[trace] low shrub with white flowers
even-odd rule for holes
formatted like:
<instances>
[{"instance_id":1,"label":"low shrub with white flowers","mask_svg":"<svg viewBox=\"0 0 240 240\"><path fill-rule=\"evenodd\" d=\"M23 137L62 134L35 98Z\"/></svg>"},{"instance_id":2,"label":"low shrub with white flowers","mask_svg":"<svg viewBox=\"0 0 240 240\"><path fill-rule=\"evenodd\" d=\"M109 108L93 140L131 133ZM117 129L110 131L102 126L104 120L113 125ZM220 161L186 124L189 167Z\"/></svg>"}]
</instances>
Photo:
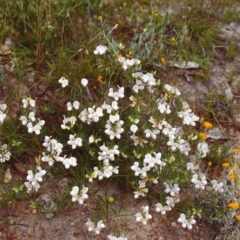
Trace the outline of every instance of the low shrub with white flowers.
<instances>
[{"instance_id":1,"label":"low shrub with white flowers","mask_svg":"<svg viewBox=\"0 0 240 240\"><path fill-rule=\"evenodd\" d=\"M114 56L115 52L120 52L124 48L110 49L114 46L98 45L92 54L96 56L96 63L106 56L114 63L113 71L117 71L117 77L112 79L113 72L109 75L104 76L105 82L101 82L100 92L95 100L91 97L98 89L94 88L92 80L87 80L84 75L79 83L82 93L76 98L70 97L63 108L63 114L54 119L60 123L51 130L51 124L44 119L39 112L38 100L34 100L30 97L22 100L23 107L22 114L19 119L23 126L21 129L27 128L28 133L38 135L41 152L41 162L35 167L36 171L28 170L25 184L27 192L39 191L41 188L40 184L56 166L63 166L69 174L71 189L70 193L72 201L82 205L87 202L91 191L91 184L95 181L102 181L112 177L121 179L127 186L132 188L132 196L136 199L154 196L154 206L142 206L135 214L136 222L140 222L145 225L153 218L152 211L166 215L177 205L179 209L187 209L188 215L181 212L178 221L185 228L192 229L199 216L191 210L195 193L210 198L223 193L227 183L211 178L202 161L210 151L210 147L206 141L206 133L199 134L196 125L200 126L199 119L188 103L181 98L181 94L177 86L162 83L154 73L141 68L141 61L132 57ZM98 235L105 226L104 220L99 216L93 220L89 219L86 223L88 230ZM9 161L11 156L6 143L0 147L0 162ZM58 81L61 85L63 91L71 90L71 79L61 77ZM0 104L0 121L2 124L6 116L6 105ZM186 191L192 193L189 206L181 202ZM118 237L109 234L108 239L127 239L122 235ZM202 207L199 202L198 207Z\"/></svg>"}]
</instances>

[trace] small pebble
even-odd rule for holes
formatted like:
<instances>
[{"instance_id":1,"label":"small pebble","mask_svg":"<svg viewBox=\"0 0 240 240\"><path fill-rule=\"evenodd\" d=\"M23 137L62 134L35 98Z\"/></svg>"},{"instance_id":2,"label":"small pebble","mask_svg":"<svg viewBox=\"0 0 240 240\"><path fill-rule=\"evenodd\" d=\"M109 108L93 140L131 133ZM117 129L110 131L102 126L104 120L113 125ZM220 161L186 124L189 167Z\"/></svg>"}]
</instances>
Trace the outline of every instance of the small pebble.
<instances>
[{"instance_id":1,"label":"small pebble","mask_svg":"<svg viewBox=\"0 0 240 240\"><path fill-rule=\"evenodd\" d=\"M171 226L175 228L177 227L177 226L176 222L171 222Z\"/></svg>"}]
</instances>

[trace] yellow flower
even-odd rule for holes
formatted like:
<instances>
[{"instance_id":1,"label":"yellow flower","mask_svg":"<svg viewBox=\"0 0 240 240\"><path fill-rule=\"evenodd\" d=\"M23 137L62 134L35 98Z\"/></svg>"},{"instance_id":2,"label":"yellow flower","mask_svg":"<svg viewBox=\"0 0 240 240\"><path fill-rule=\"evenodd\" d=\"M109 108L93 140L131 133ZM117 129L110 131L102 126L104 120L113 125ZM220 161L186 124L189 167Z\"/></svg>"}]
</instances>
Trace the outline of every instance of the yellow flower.
<instances>
[{"instance_id":1,"label":"yellow flower","mask_svg":"<svg viewBox=\"0 0 240 240\"><path fill-rule=\"evenodd\" d=\"M102 15L98 16L98 20L101 21L102 20L102 16L100 16Z\"/></svg>"},{"instance_id":2,"label":"yellow flower","mask_svg":"<svg viewBox=\"0 0 240 240\"><path fill-rule=\"evenodd\" d=\"M206 133L201 132L200 131L199 136L202 141L205 141L207 138L208 137L204 134Z\"/></svg>"},{"instance_id":3,"label":"yellow flower","mask_svg":"<svg viewBox=\"0 0 240 240\"><path fill-rule=\"evenodd\" d=\"M145 32L149 29L145 28L144 27L143 32Z\"/></svg>"},{"instance_id":4,"label":"yellow flower","mask_svg":"<svg viewBox=\"0 0 240 240\"><path fill-rule=\"evenodd\" d=\"M114 202L114 198L113 197L109 197L108 200L110 203Z\"/></svg>"},{"instance_id":5,"label":"yellow flower","mask_svg":"<svg viewBox=\"0 0 240 240\"><path fill-rule=\"evenodd\" d=\"M97 79L98 82L101 86L103 83L103 78L100 74Z\"/></svg>"},{"instance_id":6,"label":"yellow flower","mask_svg":"<svg viewBox=\"0 0 240 240\"><path fill-rule=\"evenodd\" d=\"M163 65L167 64L166 63L165 58L161 58L160 60Z\"/></svg>"},{"instance_id":7,"label":"yellow flower","mask_svg":"<svg viewBox=\"0 0 240 240\"><path fill-rule=\"evenodd\" d=\"M238 221L240 221L240 214L238 215L236 215L237 222Z\"/></svg>"},{"instance_id":8,"label":"yellow flower","mask_svg":"<svg viewBox=\"0 0 240 240\"><path fill-rule=\"evenodd\" d=\"M210 160L208 163L209 168L210 167L212 166L212 162Z\"/></svg>"},{"instance_id":9,"label":"yellow flower","mask_svg":"<svg viewBox=\"0 0 240 240\"><path fill-rule=\"evenodd\" d=\"M227 162L226 162L222 164L222 167L229 167L231 165Z\"/></svg>"},{"instance_id":10,"label":"yellow flower","mask_svg":"<svg viewBox=\"0 0 240 240\"><path fill-rule=\"evenodd\" d=\"M239 153L240 152L240 148L234 148L234 152L237 153Z\"/></svg>"},{"instance_id":11,"label":"yellow flower","mask_svg":"<svg viewBox=\"0 0 240 240\"><path fill-rule=\"evenodd\" d=\"M205 121L203 124L204 127L208 129L213 127L213 125L209 122Z\"/></svg>"},{"instance_id":12,"label":"yellow flower","mask_svg":"<svg viewBox=\"0 0 240 240\"><path fill-rule=\"evenodd\" d=\"M152 10L152 15L155 17L159 16L158 15L158 13L153 11Z\"/></svg>"},{"instance_id":13,"label":"yellow flower","mask_svg":"<svg viewBox=\"0 0 240 240\"><path fill-rule=\"evenodd\" d=\"M237 202L231 202L233 203L229 203L228 206L229 208L234 209L238 209L239 205L239 203Z\"/></svg>"},{"instance_id":14,"label":"yellow flower","mask_svg":"<svg viewBox=\"0 0 240 240\"><path fill-rule=\"evenodd\" d=\"M175 43L176 39L175 37L172 37L171 40L172 43Z\"/></svg>"},{"instance_id":15,"label":"yellow flower","mask_svg":"<svg viewBox=\"0 0 240 240\"><path fill-rule=\"evenodd\" d=\"M132 54L133 54L131 50L128 52L128 55L132 56Z\"/></svg>"},{"instance_id":16,"label":"yellow flower","mask_svg":"<svg viewBox=\"0 0 240 240\"><path fill-rule=\"evenodd\" d=\"M235 180L236 179L236 175L235 175L234 171L231 171L229 175L229 179L231 180Z\"/></svg>"}]
</instances>

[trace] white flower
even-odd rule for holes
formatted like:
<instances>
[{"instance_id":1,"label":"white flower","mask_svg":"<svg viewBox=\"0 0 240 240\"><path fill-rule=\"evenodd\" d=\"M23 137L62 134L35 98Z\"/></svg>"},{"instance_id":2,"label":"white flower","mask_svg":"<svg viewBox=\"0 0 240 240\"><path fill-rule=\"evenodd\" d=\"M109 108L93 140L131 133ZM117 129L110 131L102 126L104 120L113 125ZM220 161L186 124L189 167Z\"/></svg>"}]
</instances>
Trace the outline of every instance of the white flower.
<instances>
[{"instance_id":1,"label":"white flower","mask_svg":"<svg viewBox=\"0 0 240 240\"><path fill-rule=\"evenodd\" d=\"M186 166L187 166L187 170L191 171L193 174L197 169L198 171L199 167L198 162L197 164L195 159L191 160L193 161L187 163Z\"/></svg>"},{"instance_id":2,"label":"white flower","mask_svg":"<svg viewBox=\"0 0 240 240\"><path fill-rule=\"evenodd\" d=\"M197 124L194 122L199 121L199 117L194 114L191 109L184 109L183 111L179 111L178 113L178 117L182 118L183 120L183 124L185 125L189 125L194 126Z\"/></svg>"},{"instance_id":3,"label":"white flower","mask_svg":"<svg viewBox=\"0 0 240 240\"><path fill-rule=\"evenodd\" d=\"M0 162L3 163L4 163L4 162L9 160L11 156L11 154L7 149L7 144L3 144L0 148Z\"/></svg>"},{"instance_id":4,"label":"white flower","mask_svg":"<svg viewBox=\"0 0 240 240\"><path fill-rule=\"evenodd\" d=\"M150 137L155 140L156 140L157 135L161 132L157 129L153 129L153 131L149 130L151 129L147 129L145 130L144 131L145 135L147 138L151 138Z\"/></svg>"},{"instance_id":5,"label":"white flower","mask_svg":"<svg viewBox=\"0 0 240 240\"><path fill-rule=\"evenodd\" d=\"M166 165L166 163L162 161L161 160L161 155L160 151L159 153L155 153L155 152L152 154L156 155L154 157L150 154L146 154L144 160L144 165L145 163L147 167L152 168L156 166L157 165L161 166L160 167L160 170L162 170L162 167Z\"/></svg>"},{"instance_id":6,"label":"white flower","mask_svg":"<svg viewBox=\"0 0 240 240\"><path fill-rule=\"evenodd\" d=\"M167 196L166 199L166 204L172 208L176 205L174 204L180 201L180 200L178 196L174 196L174 197Z\"/></svg>"},{"instance_id":7,"label":"white flower","mask_svg":"<svg viewBox=\"0 0 240 240\"><path fill-rule=\"evenodd\" d=\"M190 219L186 219L186 218L185 214L182 213L178 219L178 222L182 223L182 227L185 228L187 227L188 229L192 229L192 225L196 223L196 221L193 217L192 215Z\"/></svg>"},{"instance_id":8,"label":"white flower","mask_svg":"<svg viewBox=\"0 0 240 240\"><path fill-rule=\"evenodd\" d=\"M104 165L104 166L108 166L109 162L109 161L113 161L115 160L115 156L113 155L119 155L119 153L118 146L116 145L111 149L110 149L103 144L100 148L101 152L98 152L99 156L98 159L99 161L103 161Z\"/></svg>"},{"instance_id":9,"label":"white flower","mask_svg":"<svg viewBox=\"0 0 240 240\"><path fill-rule=\"evenodd\" d=\"M140 80L136 79L136 83L132 88L133 91L137 93L138 93L139 90L143 90L144 88L144 82L143 84L142 80Z\"/></svg>"},{"instance_id":10,"label":"white flower","mask_svg":"<svg viewBox=\"0 0 240 240\"><path fill-rule=\"evenodd\" d=\"M138 128L134 123L132 126L131 124L130 130L131 132L136 133L138 129Z\"/></svg>"},{"instance_id":11,"label":"white flower","mask_svg":"<svg viewBox=\"0 0 240 240\"><path fill-rule=\"evenodd\" d=\"M113 140L115 138L120 139L121 137L121 133L125 132L124 131L124 128L123 130L122 125L125 123L121 120L119 121L117 120L119 116L118 114L114 115L110 115L110 119L108 121L107 119L107 124L105 126L105 132L108 136L109 134L110 140Z\"/></svg>"},{"instance_id":12,"label":"white flower","mask_svg":"<svg viewBox=\"0 0 240 240\"><path fill-rule=\"evenodd\" d=\"M126 240L128 239L123 236L125 235L122 235L118 237L114 236L110 234L109 236L108 234L108 239L111 240Z\"/></svg>"},{"instance_id":13,"label":"white flower","mask_svg":"<svg viewBox=\"0 0 240 240\"><path fill-rule=\"evenodd\" d=\"M87 191L88 193L88 188L83 185L83 187L81 191L79 193L79 188L80 187L76 186L73 187L71 192L70 193L72 197L72 201L75 202L77 201L79 204L83 204L84 200L88 198Z\"/></svg>"},{"instance_id":14,"label":"white flower","mask_svg":"<svg viewBox=\"0 0 240 240\"><path fill-rule=\"evenodd\" d=\"M138 198L140 196L145 197L147 192L148 192L148 188L146 188L146 182L144 181L139 180L139 185L136 192L135 190L134 193L134 198Z\"/></svg>"},{"instance_id":15,"label":"white flower","mask_svg":"<svg viewBox=\"0 0 240 240\"><path fill-rule=\"evenodd\" d=\"M1 111L0 112L0 121L2 124L5 118L6 118L6 114Z\"/></svg>"},{"instance_id":16,"label":"white flower","mask_svg":"<svg viewBox=\"0 0 240 240\"><path fill-rule=\"evenodd\" d=\"M113 88L110 88L109 91L108 96L114 98L115 101L118 101L119 98L124 98L124 87L118 87L118 91L117 92L113 92Z\"/></svg>"},{"instance_id":17,"label":"white flower","mask_svg":"<svg viewBox=\"0 0 240 240\"><path fill-rule=\"evenodd\" d=\"M141 222L145 225L146 225L148 220L152 218L152 217L149 213L149 206L143 206L141 207L142 211L140 213L136 213L135 215L136 219L137 222Z\"/></svg>"},{"instance_id":18,"label":"white flower","mask_svg":"<svg viewBox=\"0 0 240 240\"><path fill-rule=\"evenodd\" d=\"M68 117L66 118L64 114L63 118L64 117L62 125L61 123L61 128L64 129L70 130L75 124L77 120L75 116Z\"/></svg>"},{"instance_id":19,"label":"white flower","mask_svg":"<svg viewBox=\"0 0 240 240\"><path fill-rule=\"evenodd\" d=\"M172 208L171 207L167 205L164 206L160 203L158 203L154 206L156 206L156 212L161 212L162 215L165 215L166 213L166 211L171 211Z\"/></svg>"},{"instance_id":20,"label":"white flower","mask_svg":"<svg viewBox=\"0 0 240 240\"><path fill-rule=\"evenodd\" d=\"M143 177L146 177L147 176L147 172L151 169L150 168L149 166L146 166L145 162L144 165L142 169L139 167L139 162L134 162L134 165L131 166L131 169L135 172L135 176L139 176L139 175Z\"/></svg>"},{"instance_id":21,"label":"white flower","mask_svg":"<svg viewBox=\"0 0 240 240\"><path fill-rule=\"evenodd\" d=\"M165 191L166 193L170 193L171 196L179 195L180 188L179 188L178 184L174 184L173 186L164 182L165 187Z\"/></svg>"},{"instance_id":22,"label":"white flower","mask_svg":"<svg viewBox=\"0 0 240 240\"><path fill-rule=\"evenodd\" d=\"M95 139L93 135L92 134L89 138L89 143L94 143L95 141Z\"/></svg>"},{"instance_id":23,"label":"white flower","mask_svg":"<svg viewBox=\"0 0 240 240\"><path fill-rule=\"evenodd\" d=\"M205 142L200 142L199 144L198 142L197 148L197 152L199 157L202 158L206 157L207 153L209 152L209 148L207 143Z\"/></svg>"},{"instance_id":24,"label":"white flower","mask_svg":"<svg viewBox=\"0 0 240 240\"><path fill-rule=\"evenodd\" d=\"M111 113L114 109L115 111L119 109L117 101L113 101L111 105L109 105L104 102L104 103L101 107L102 109L107 111L108 114L112 114Z\"/></svg>"},{"instance_id":25,"label":"white flower","mask_svg":"<svg viewBox=\"0 0 240 240\"><path fill-rule=\"evenodd\" d=\"M100 118L101 117L103 116L103 112L102 108L98 107L96 110L94 105L91 109L90 107L88 108L83 110L78 117L82 122L87 122L87 124L91 124L93 122L98 122Z\"/></svg>"},{"instance_id":26,"label":"white flower","mask_svg":"<svg viewBox=\"0 0 240 240\"><path fill-rule=\"evenodd\" d=\"M218 183L218 181L214 179L212 181L211 179L212 188L217 192L221 193L225 190L223 188L223 183L222 182Z\"/></svg>"},{"instance_id":27,"label":"white flower","mask_svg":"<svg viewBox=\"0 0 240 240\"><path fill-rule=\"evenodd\" d=\"M55 160L58 161L60 161L60 155L62 152L63 145L55 140L56 139L51 139L51 137L45 136L45 142L43 144L44 147L47 148L47 153L42 152L43 157L40 159L44 162L48 162L49 166L52 166Z\"/></svg>"},{"instance_id":28,"label":"white flower","mask_svg":"<svg viewBox=\"0 0 240 240\"><path fill-rule=\"evenodd\" d=\"M61 85L62 83L62 88L66 88L64 87L68 86L68 81L65 77L61 77L58 81Z\"/></svg>"},{"instance_id":29,"label":"white flower","mask_svg":"<svg viewBox=\"0 0 240 240\"><path fill-rule=\"evenodd\" d=\"M57 159L62 162L66 169L69 169L71 165L72 166L74 167L77 166L77 159L74 157L67 158L66 156L62 157L58 157Z\"/></svg>"},{"instance_id":30,"label":"white flower","mask_svg":"<svg viewBox=\"0 0 240 240\"><path fill-rule=\"evenodd\" d=\"M23 107L23 108L27 108L29 105L34 108L35 108L35 100L34 100L30 97L26 98L28 99L22 99Z\"/></svg>"},{"instance_id":31,"label":"white flower","mask_svg":"<svg viewBox=\"0 0 240 240\"><path fill-rule=\"evenodd\" d=\"M94 234L99 234L102 228L105 228L105 225L101 219L98 223L92 222L89 218L88 221L86 223L89 232L93 231L96 233Z\"/></svg>"},{"instance_id":32,"label":"white flower","mask_svg":"<svg viewBox=\"0 0 240 240\"><path fill-rule=\"evenodd\" d=\"M130 67L136 65L138 65L142 62L139 60L134 58L130 59L126 59L125 57L120 56L118 59L119 63L121 64L123 69L126 70Z\"/></svg>"},{"instance_id":33,"label":"white flower","mask_svg":"<svg viewBox=\"0 0 240 240\"><path fill-rule=\"evenodd\" d=\"M67 103L67 110L70 111L74 108L74 109L78 110L80 106L80 103L78 101L74 101L73 104L70 102Z\"/></svg>"},{"instance_id":34,"label":"white flower","mask_svg":"<svg viewBox=\"0 0 240 240\"><path fill-rule=\"evenodd\" d=\"M88 84L88 80L86 78L82 78L84 79L81 79L81 84L84 86L82 87L86 87Z\"/></svg>"},{"instance_id":35,"label":"white flower","mask_svg":"<svg viewBox=\"0 0 240 240\"><path fill-rule=\"evenodd\" d=\"M4 103L2 104L0 104L0 111L4 112L5 110L6 112L7 107L8 106Z\"/></svg>"},{"instance_id":36,"label":"white flower","mask_svg":"<svg viewBox=\"0 0 240 240\"><path fill-rule=\"evenodd\" d=\"M74 133L74 135L70 134L69 137L69 141L67 143L72 146L72 149L74 149L78 146L81 147L82 145L82 139L78 137L76 138Z\"/></svg>"},{"instance_id":37,"label":"white flower","mask_svg":"<svg viewBox=\"0 0 240 240\"><path fill-rule=\"evenodd\" d=\"M7 105L3 103L4 104L0 104L0 123L4 123L3 122L6 117L6 114L4 112L6 111L7 107Z\"/></svg>"},{"instance_id":38,"label":"white flower","mask_svg":"<svg viewBox=\"0 0 240 240\"><path fill-rule=\"evenodd\" d=\"M97 55L99 54L100 55L106 54L105 53L108 49L108 47L103 45L99 45L99 47L98 45L94 51L94 54Z\"/></svg>"},{"instance_id":39,"label":"white flower","mask_svg":"<svg viewBox=\"0 0 240 240\"><path fill-rule=\"evenodd\" d=\"M174 87L168 84L165 84L163 88L164 88L166 94L172 94L177 96L181 95L181 94L178 88L176 87Z\"/></svg>"},{"instance_id":40,"label":"white flower","mask_svg":"<svg viewBox=\"0 0 240 240\"><path fill-rule=\"evenodd\" d=\"M27 179L29 181L24 183L28 190L27 191L29 192L33 190L38 191L38 190L40 187L39 181L40 182L42 182L42 175L43 177L46 173L46 171L41 169L41 167L38 167L38 173L37 171L34 175L32 171L33 170L28 170L28 174Z\"/></svg>"},{"instance_id":41,"label":"white flower","mask_svg":"<svg viewBox=\"0 0 240 240\"><path fill-rule=\"evenodd\" d=\"M170 114L171 112L170 105L165 102L159 102L158 105L158 109L160 112L160 113L164 114L162 113Z\"/></svg>"},{"instance_id":42,"label":"white flower","mask_svg":"<svg viewBox=\"0 0 240 240\"><path fill-rule=\"evenodd\" d=\"M200 189L204 190L206 185L207 185L206 176L203 174L199 174L199 176L196 172L196 174L193 174L191 181L193 183L194 183L196 189Z\"/></svg>"}]
</instances>

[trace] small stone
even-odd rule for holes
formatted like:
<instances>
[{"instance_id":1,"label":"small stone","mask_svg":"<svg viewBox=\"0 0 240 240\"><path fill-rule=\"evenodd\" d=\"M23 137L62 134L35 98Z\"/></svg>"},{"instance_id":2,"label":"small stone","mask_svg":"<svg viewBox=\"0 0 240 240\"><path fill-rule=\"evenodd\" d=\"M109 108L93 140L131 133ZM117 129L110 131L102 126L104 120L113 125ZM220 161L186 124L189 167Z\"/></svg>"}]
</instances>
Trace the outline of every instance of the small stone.
<instances>
[{"instance_id":1,"label":"small stone","mask_svg":"<svg viewBox=\"0 0 240 240\"><path fill-rule=\"evenodd\" d=\"M177 227L177 226L176 222L171 222L171 226L175 228Z\"/></svg>"},{"instance_id":2,"label":"small stone","mask_svg":"<svg viewBox=\"0 0 240 240\"><path fill-rule=\"evenodd\" d=\"M32 235L33 231L33 226L29 226L27 232L28 235Z\"/></svg>"}]
</instances>

